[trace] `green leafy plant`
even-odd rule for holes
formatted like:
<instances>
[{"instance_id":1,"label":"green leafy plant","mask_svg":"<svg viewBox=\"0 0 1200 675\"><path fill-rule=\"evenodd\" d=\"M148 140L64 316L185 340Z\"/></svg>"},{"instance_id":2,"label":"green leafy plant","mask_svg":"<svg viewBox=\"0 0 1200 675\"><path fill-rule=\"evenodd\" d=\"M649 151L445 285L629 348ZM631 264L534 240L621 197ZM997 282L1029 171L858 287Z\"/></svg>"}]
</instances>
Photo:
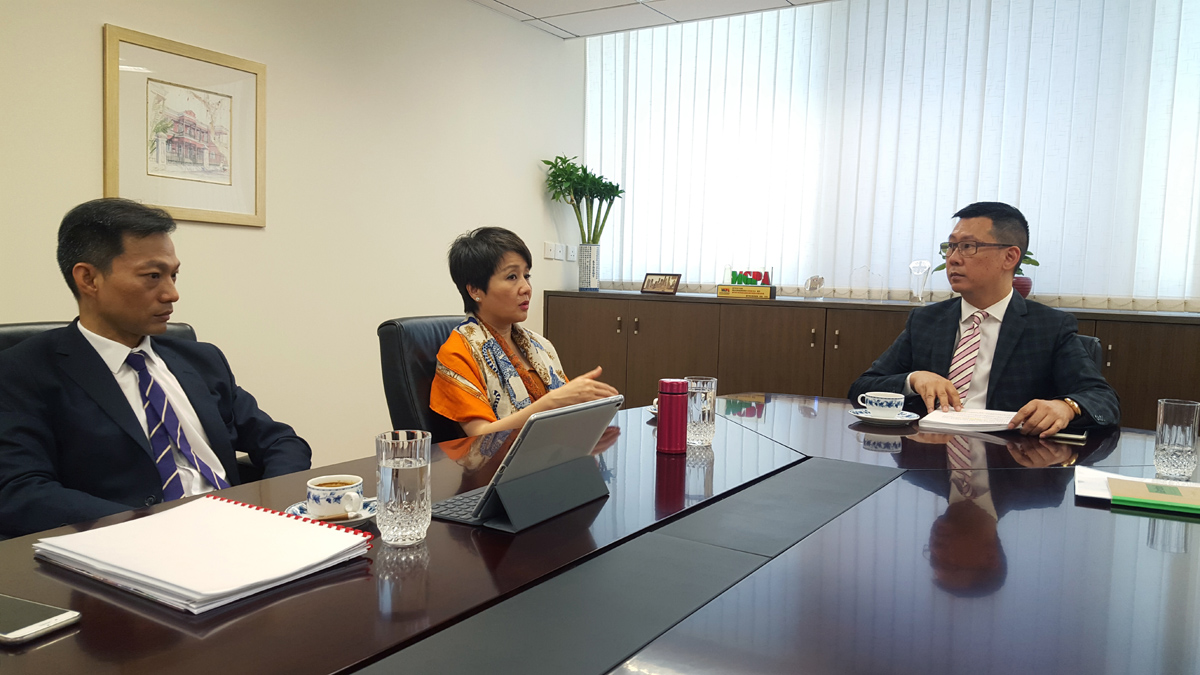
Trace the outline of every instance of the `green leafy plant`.
<instances>
[{"instance_id":1,"label":"green leafy plant","mask_svg":"<svg viewBox=\"0 0 1200 675\"><path fill-rule=\"evenodd\" d=\"M1021 265L1040 266L1040 263L1032 257L1031 251L1026 251L1018 265L1014 271L1015 276L1023 276L1023 271ZM940 271L946 268L946 262L943 263L934 268L933 271ZM942 254L943 260L945 260L946 256Z\"/></svg>"},{"instance_id":2,"label":"green leafy plant","mask_svg":"<svg viewBox=\"0 0 1200 675\"><path fill-rule=\"evenodd\" d=\"M584 166L575 163L575 157L558 156L553 160L542 160L548 167L546 185L552 199L571 205L576 216L582 244L598 244L615 199L624 194L620 186L590 171Z\"/></svg>"}]
</instances>

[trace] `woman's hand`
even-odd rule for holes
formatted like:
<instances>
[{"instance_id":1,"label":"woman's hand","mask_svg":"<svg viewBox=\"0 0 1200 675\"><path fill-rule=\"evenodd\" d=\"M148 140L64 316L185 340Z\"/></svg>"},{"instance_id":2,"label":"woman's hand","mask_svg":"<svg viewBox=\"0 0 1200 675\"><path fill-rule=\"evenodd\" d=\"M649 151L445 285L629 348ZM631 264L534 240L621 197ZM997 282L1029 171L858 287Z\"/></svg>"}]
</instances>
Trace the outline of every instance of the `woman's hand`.
<instances>
[{"instance_id":1,"label":"woman's hand","mask_svg":"<svg viewBox=\"0 0 1200 675\"><path fill-rule=\"evenodd\" d=\"M598 366L591 371L573 379L563 386L548 392L542 400L546 401L547 410L590 401L617 395L619 392L613 387L596 379L602 374L602 368Z\"/></svg>"}]
</instances>

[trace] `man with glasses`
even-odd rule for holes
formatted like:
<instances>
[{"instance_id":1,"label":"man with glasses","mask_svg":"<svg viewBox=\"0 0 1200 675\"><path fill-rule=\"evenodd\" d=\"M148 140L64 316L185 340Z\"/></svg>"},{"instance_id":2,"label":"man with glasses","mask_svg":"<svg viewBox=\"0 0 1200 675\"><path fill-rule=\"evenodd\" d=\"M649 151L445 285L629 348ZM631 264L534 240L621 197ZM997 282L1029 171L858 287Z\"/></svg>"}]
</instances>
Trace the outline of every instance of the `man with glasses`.
<instances>
[{"instance_id":1,"label":"man with glasses","mask_svg":"<svg viewBox=\"0 0 1200 675\"><path fill-rule=\"evenodd\" d=\"M911 311L903 333L850 388L851 400L868 391L905 393L907 406L918 407L920 412L968 408L1017 411L1009 426L1029 435L1050 436L1067 427L1116 425L1119 421L1119 400L1077 338L1077 322L1073 315L1024 299L1011 288L1014 271L1028 249L1028 222L1017 208L998 202L977 202L955 213L959 221L941 247L951 288L962 296Z\"/></svg>"}]
</instances>

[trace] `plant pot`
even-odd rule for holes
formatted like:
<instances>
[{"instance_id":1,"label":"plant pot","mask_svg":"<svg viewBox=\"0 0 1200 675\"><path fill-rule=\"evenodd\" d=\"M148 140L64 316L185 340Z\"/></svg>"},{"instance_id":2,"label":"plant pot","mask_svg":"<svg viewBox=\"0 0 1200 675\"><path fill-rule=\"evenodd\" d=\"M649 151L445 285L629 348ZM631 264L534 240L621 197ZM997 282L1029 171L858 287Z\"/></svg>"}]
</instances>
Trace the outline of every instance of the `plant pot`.
<instances>
[{"instance_id":1,"label":"plant pot","mask_svg":"<svg viewBox=\"0 0 1200 675\"><path fill-rule=\"evenodd\" d=\"M1014 289L1020 294L1022 298L1027 298L1032 289L1032 281L1030 278L1023 276L1014 276L1012 285Z\"/></svg>"},{"instance_id":2,"label":"plant pot","mask_svg":"<svg viewBox=\"0 0 1200 675\"><path fill-rule=\"evenodd\" d=\"M596 244L581 244L578 249L578 259L579 291L599 291L599 268L600 246Z\"/></svg>"}]
</instances>

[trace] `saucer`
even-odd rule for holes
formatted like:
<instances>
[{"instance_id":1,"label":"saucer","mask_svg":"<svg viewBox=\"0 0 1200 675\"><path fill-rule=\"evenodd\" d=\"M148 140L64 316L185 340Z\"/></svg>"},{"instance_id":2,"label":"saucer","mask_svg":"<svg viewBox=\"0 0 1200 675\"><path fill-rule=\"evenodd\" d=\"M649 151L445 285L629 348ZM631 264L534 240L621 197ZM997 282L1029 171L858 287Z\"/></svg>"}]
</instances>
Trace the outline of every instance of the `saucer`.
<instances>
[{"instance_id":1,"label":"saucer","mask_svg":"<svg viewBox=\"0 0 1200 675\"><path fill-rule=\"evenodd\" d=\"M648 409L651 415L657 416L658 412L658 409L656 405L652 405L648 407Z\"/></svg>"},{"instance_id":2,"label":"saucer","mask_svg":"<svg viewBox=\"0 0 1200 675\"><path fill-rule=\"evenodd\" d=\"M906 426L919 419L919 415L906 411L901 411L894 417L886 418L872 415L868 409L865 408L851 409L849 413L863 422L867 424L882 426Z\"/></svg>"},{"instance_id":3,"label":"saucer","mask_svg":"<svg viewBox=\"0 0 1200 675\"><path fill-rule=\"evenodd\" d=\"M364 501L362 508L358 513L358 517L336 521L321 521L345 527L353 527L363 523L375 517L377 510L377 498L369 498ZM284 510L286 514L307 518L309 517L307 509L307 504L305 500L291 505Z\"/></svg>"}]
</instances>

